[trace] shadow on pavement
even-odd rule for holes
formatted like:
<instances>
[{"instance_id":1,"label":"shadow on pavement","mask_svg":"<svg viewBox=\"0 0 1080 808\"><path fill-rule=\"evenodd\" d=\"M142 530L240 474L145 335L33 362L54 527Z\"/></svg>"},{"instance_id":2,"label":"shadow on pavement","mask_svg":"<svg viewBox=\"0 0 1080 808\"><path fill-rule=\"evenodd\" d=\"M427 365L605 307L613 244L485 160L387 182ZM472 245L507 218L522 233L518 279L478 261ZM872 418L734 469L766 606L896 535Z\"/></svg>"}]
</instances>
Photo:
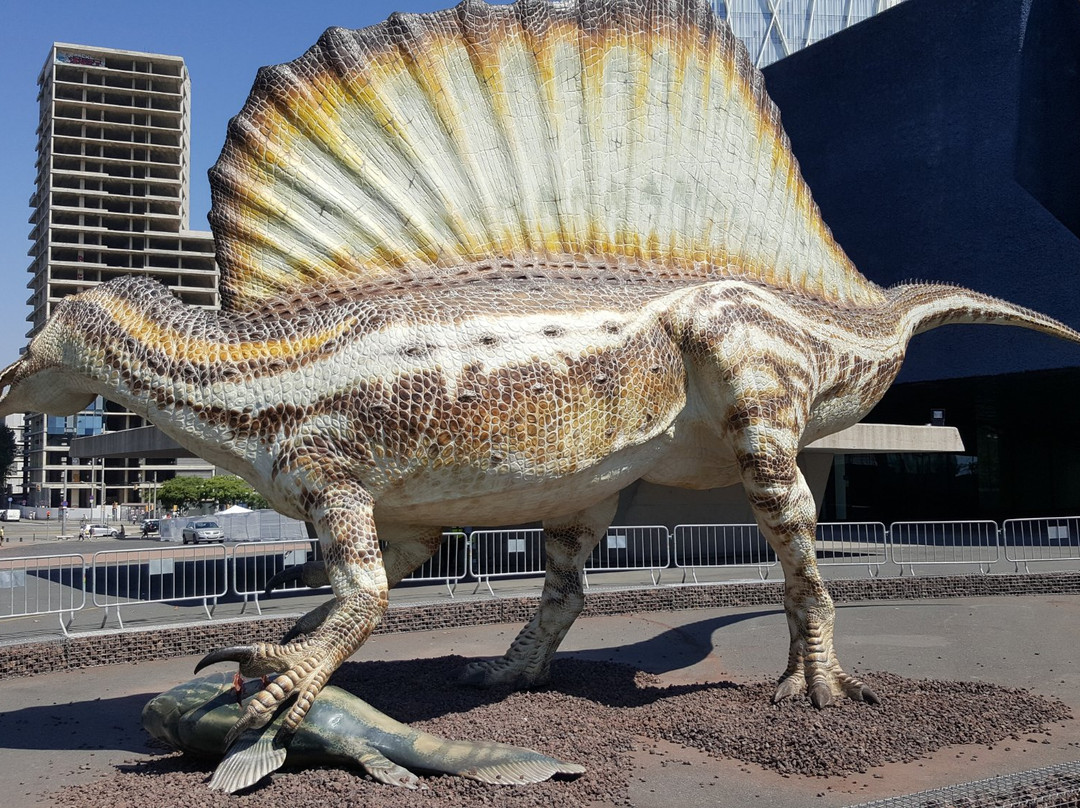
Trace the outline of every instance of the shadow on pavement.
<instances>
[{"instance_id":1,"label":"shadow on pavement","mask_svg":"<svg viewBox=\"0 0 1080 808\"><path fill-rule=\"evenodd\" d=\"M95 699L16 709L0 714L0 749L49 750L121 750L139 753L152 753L159 750L149 745L150 738L141 728L141 712L145 704L156 694L150 692L107 699Z\"/></svg>"}]
</instances>

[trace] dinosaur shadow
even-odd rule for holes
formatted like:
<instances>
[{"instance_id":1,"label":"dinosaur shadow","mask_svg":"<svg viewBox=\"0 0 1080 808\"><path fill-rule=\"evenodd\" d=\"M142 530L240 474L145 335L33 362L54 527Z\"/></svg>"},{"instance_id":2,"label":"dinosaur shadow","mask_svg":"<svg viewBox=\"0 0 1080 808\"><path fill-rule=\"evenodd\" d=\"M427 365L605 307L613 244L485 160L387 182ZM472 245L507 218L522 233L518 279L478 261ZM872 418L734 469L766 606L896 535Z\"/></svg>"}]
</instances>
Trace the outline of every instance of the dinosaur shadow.
<instances>
[{"instance_id":1,"label":"dinosaur shadow","mask_svg":"<svg viewBox=\"0 0 1080 808\"><path fill-rule=\"evenodd\" d=\"M641 680L640 674L661 674L694 665L713 652L712 636L716 631L750 619L777 614L776 608L715 617L671 628L655 636L623 646L558 653L552 664L552 679L545 688L610 707L641 706L689 692L735 686L729 682L668 686L658 686ZM146 703L158 693L153 692L38 706L0 712L0 748L35 750L114 750L158 755L163 750L141 728L141 712ZM389 715L405 723L430 719L501 702L518 692L510 688L478 689L457 684L457 676L469 659L462 656L452 655L425 659L390 661L351 661L343 663L330 682L357 695Z\"/></svg>"},{"instance_id":2,"label":"dinosaur shadow","mask_svg":"<svg viewBox=\"0 0 1080 808\"><path fill-rule=\"evenodd\" d=\"M538 690L551 690L609 707L638 707L691 692L738 687L729 681L668 686L652 684L641 673L657 675L690 667L713 653L713 635L716 631L755 618L783 614L781 609L768 609L706 619L675 627L638 642L619 646L558 653L552 663L550 682ZM378 709L405 723L427 720L502 702L519 691L509 687L477 688L460 685L457 680L462 669L471 659L457 654L423 659L386 661L347 661L335 673L331 683L359 696Z\"/></svg>"},{"instance_id":3,"label":"dinosaur shadow","mask_svg":"<svg viewBox=\"0 0 1080 808\"><path fill-rule=\"evenodd\" d=\"M778 607L734 614L722 615L672 627L654 636L637 642L596 650L580 650L572 653L577 658L618 662L635 667L642 671L658 675L683 669L701 662L719 649L713 642L713 635L718 631L751 620L767 617L782 616L784 611Z\"/></svg>"},{"instance_id":4,"label":"dinosaur shadow","mask_svg":"<svg viewBox=\"0 0 1080 808\"><path fill-rule=\"evenodd\" d=\"M146 703L157 694L149 692L105 699L90 699L65 703L28 707L0 713L0 749L75 751L117 750L136 753L155 754L162 751L141 728L141 712Z\"/></svg>"}]
</instances>

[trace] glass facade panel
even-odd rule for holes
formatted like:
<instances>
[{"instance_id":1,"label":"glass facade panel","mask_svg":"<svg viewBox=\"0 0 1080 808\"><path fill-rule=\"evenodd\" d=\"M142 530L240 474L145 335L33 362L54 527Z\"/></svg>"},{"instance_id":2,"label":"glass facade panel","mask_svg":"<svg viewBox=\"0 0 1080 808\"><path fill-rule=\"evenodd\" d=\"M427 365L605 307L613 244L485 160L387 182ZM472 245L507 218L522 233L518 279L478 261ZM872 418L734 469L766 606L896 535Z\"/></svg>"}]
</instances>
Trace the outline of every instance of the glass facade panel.
<instances>
[{"instance_id":1,"label":"glass facade panel","mask_svg":"<svg viewBox=\"0 0 1080 808\"><path fill-rule=\"evenodd\" d=\"M89 408L75 415L69 416L46 416L46 431L48 436L81 437L99 434L103 431L104 417L104 408L103 401L99 396ZM54 441L49 442L55 446Z\"/></svg>"},{"instance_id":2,"label":"glass facade panel","mask_svg":"<svg viewBox=\"0 0 1080 808\"><path fill-rule=\"evenodd\" d=\"M752 59L759 67L763 67L897 4L903 0L715 0L714 5L719 15L727 19L736 35L746 46Z\"/></svg>"}]
</instances>

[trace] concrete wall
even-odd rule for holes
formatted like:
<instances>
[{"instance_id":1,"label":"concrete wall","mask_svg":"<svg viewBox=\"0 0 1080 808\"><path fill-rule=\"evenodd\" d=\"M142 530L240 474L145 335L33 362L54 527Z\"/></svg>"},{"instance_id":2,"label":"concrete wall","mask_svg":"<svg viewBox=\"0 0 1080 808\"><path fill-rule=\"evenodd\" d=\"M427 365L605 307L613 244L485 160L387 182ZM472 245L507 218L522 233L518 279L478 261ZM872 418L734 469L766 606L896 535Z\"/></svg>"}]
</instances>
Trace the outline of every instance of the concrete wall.
<instances>
[{"instance_id":1,"label":"concrete wall","mask_svg":"<svg viewBox=\"0 0 1080 808\"><path fill-rule=\"evenodd\" d=\"M1074 0L911 0L765 69L770 94L782 111L784 125L825 219L846 251L867 276L884 286L909 279L954 281L1045 312L1080 327L1080 5ZM1077 347L1025 331L981 326L940 329L914 339L900 382L1062 367L1080 367Z\"/></svg>"}]
</instances>

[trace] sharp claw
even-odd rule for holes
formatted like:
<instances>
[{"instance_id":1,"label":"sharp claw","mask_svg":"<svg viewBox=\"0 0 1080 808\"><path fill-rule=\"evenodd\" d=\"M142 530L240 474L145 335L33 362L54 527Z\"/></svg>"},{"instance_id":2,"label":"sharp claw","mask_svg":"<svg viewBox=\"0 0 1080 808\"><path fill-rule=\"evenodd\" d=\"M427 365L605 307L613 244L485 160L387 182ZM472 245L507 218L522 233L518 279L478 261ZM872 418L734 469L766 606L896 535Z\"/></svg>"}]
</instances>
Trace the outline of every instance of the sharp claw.
<instances>
[{"instance_id":1,"label":"sharp claw","mask_svg":"<svg viewBox=\"0 0 1080 808\"><path fill-rule=\"evenodd\" d=\"M302 566L296 565L287 568L277 573L266 582L265 588L263 593L264 597L269 597L273 590L287 583L302 580Z\"/></svg>"},{"instance_id":2,"label":"sharp claw","mask_svg":"<svg viewBox=\"0 0 1080 808\"><path fill-rule=\"evenodd\" d=\"M294 624L288 631L283 634L280 640L280 644L286 644L302 634L303 632L298 624Z\"/></svg>"},{"instance_id":3,"label":"sharp claw","mask_svg":"<svg viewBox=\"0 0 1080 808\"><path fill-rule=\"evenodd\" d=\"M809 695L814 708L821 709L832 703L832 695L827 685L820 682L814 684L811 689Z\"/></svg>"},{"instance_id":4,"label":"sharp claw","mask_svg":"<svg viewBox=\"0 0 1080 808\"><path fill-rule=\"evenodd\" d=\"M777 704L785 700L793 699L804 691L805 687L801 679L797 679L793 676L783 678L774 693L773 699L773 703Z\"/></svg>"},{"instance_id":5,"label":"sharp claw","mask_svg":"<svg viewBox=\"0 0 1080 808\"><path fill-rule=\"evenodd\" d=\"M227 733L224 740L225 748L228 750L240 735L250 727L254 725L257 716L248 710L241 716Z\"/></svg>"},{"instance_id":6,"label":"sharp claw","mask_svg":"<svg viewBox=\"0 0 1080 808\"><path fill-rule=\"evenodd\" d=\"M194 672L197 673L204 668L215 663L226 661L231 661L239 663L242 666L246 663L250 662L253 656L253 651L251 647L245 646L236 646L216 650L209 653L196 665Z\"/></svg>"}]
</instances>

